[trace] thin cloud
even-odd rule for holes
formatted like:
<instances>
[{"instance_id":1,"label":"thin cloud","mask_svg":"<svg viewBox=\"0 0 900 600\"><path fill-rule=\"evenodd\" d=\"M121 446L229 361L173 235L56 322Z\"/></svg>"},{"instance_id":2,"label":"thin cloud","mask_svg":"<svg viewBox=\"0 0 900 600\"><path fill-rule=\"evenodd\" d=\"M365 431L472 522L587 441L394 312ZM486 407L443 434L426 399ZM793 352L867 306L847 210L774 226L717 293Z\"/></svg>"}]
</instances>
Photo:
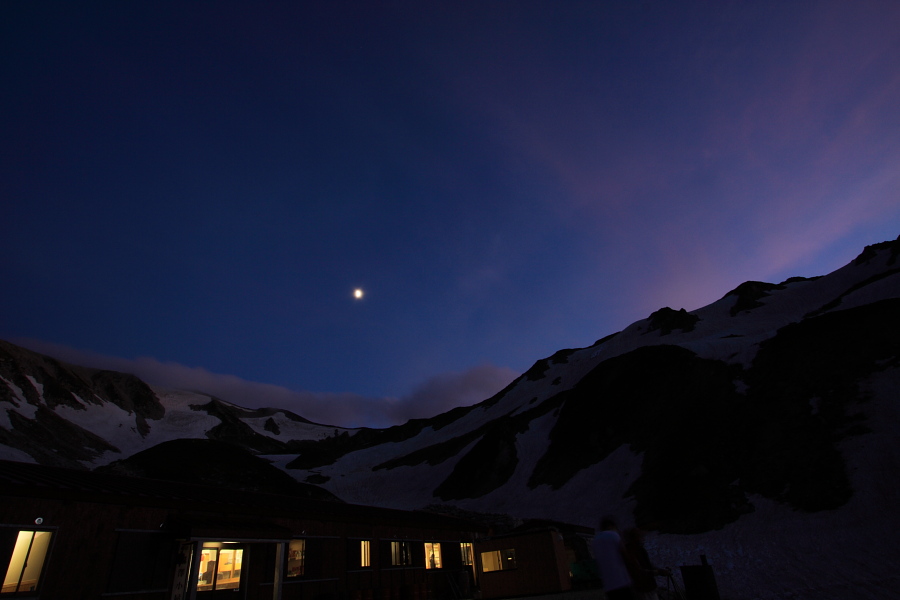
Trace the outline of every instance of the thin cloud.
<instances>
[{"instance_id":1,"label":"thin cloud","mask_svg":"<svg viewBox=\"0 0 900 600\"><path fill-rule=\"evenodd\" d=\"M432 377L416 387L411 393L390 406L389 415L394 422L404 422L413 418L424 418L440 414L458 406L468 406L488 398L503 388L520 374L511 369L484 364L459 372L447 372Z\"/></svg>"},{"instance_id":2,"label":"thin cloud","mask_svg":"<svg viewBox=\"0 0 900 600\"><path fill-rule=\"evenodd\" d=\"M887 8L879 26L842 3L830 3L799 21L795 31L762 51L755 36L732 31L727 9L719 22L723 28L697 40L693 29L672 29L668 37L645 50L664 61L668 46L684 49L683 78L660 79L653 90L670 98L665 108L678 118L661 119L655 129L614 103L590 109L597 96L559 69L546 69L539 78L533 75L544 63L531 64L528 78L488 62L476 72L483 84L466 99L496 127L495 139L533 164L535 172L551 173L562 189L545 211L572 212L566 223L578 232L589 231L598 242L589 256L626 255L622 261L642 265L638 276L627 273L612 282L630 305L640 303L643 311L667 304L692 309L709 302L743 280L826 274L846 261L835 251L849 235L896 221L900 150L892 128L900 95L900 76L891 67L896 61L895 8ZM610 282L609 263L582 264L583 274ZM766 30L781 34L779 27L790 27L790 14L787 21L769 23ZM736 36L727 53L721 52L721 36ZM635 83L610 74L606 85ZM642 277L637 286L618 285L632 277ZM529 88L529 81L540 81L540 89ZM532 48L520 39L515 47ZM472 77L467 71L458 86Z\"/></svg>"},{"instance_id":3,"label":"thin cloud","mask_svg":"<svg viewBox=\"0 0 900 600\"><path fill-rule=\"evenodd\" d=\"M386 427L401 424L412 418L427 418L456 407L470 405L488 398L503 388L519 374L511 369L484 364L463 371L444 373L432 377L414 388L410 394L398 398L390 397L373 398L351 393L322 393L292 390L281 386L250 381L231 375L214 373L200 367L191 367L173 362L163 362L149 356L132 359L109 356L36 339L13 339L14 343L72 364L133 374L151 385L205 393L246 408L277 408L288 410L316 423L346 427Z\"/></svg>"}]
</instances>

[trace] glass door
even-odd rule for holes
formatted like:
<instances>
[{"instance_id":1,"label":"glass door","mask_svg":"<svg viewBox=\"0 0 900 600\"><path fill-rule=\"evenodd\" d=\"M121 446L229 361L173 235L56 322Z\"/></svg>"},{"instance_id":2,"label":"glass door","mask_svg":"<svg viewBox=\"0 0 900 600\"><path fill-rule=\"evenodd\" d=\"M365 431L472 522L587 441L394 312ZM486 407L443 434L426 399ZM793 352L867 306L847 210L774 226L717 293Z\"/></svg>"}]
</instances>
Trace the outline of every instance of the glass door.
<instances>
[{"instance_id":1,"label":"glass door","mask_svg":"<svg viewBox=\"0 0 900 600\"><path fill-rule=\"evenodd\" d=\"M197 592L240 589L241 581L243 557L243 548L233 543L225 542L207 542L201 547L199 572L197 584Z\"/></svg>"}]
</instances>

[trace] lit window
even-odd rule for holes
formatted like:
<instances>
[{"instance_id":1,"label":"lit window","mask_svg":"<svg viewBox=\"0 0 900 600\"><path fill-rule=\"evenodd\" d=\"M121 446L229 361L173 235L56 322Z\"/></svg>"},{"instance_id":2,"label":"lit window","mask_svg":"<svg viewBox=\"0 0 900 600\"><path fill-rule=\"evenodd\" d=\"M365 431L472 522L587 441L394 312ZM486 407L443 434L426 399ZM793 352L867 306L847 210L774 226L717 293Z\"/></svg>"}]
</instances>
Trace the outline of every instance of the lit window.
<instances>
[{"instance_id":1,"label":"lit window","mask_svg":"<svg viewBox=\"0 0 900 600\"><path fill-rule=\"evenodd\" d=\"M200 556L200 564L197 591L208 591L232 589L240 589L243 549L224 542L209 542L203 544Z\"/></svg>"},{"instance_id":2,"label":"lit window","mask_svg":"<svg viewBox=\"0 0 900 600\"><path fill-rule=\"evenodd\" d=\"M481 553L482 571L487 572L502 570L509 570L516 569L515 549L506 549Z\"/></svg>"},{"instance_id":3,"label":"lit window","mask_svg":"<svg viewBox=\"0 0 900 600\"><path fill-rule=\"evenodd\" d=\"M441 550L440 543L429 543L425 542L425 547L426 569L438 569L442 568L441 557Z\"/></svg>"},{"instance_id":4,"label":"lit window","mask_svg":"<svg viewBox=\"0 0 900 600\"><path fill-rule=\"evenodd\" d=\"M19 531L0 593L28 592L37 590L52 536L52 532L40 531Z\"/></svg>"},{"instance_id":5,"label":"lit window","mask_svg":"<svg viewBox=\"0 0 900 600\"><path fill-rule=\"evenodd\" d=\"M306 540L303 539L289 541L288 549L286 577L291 578L297 577L305 575L306 551Z\"/></svg>"},{"instance_id":6,"label":"lit window","mask_svg":"<svg viewBox=\"0 0 900 600\"><path fill-rule=\"evenodd\" d=\"M463 565L467 565L469 566L473 565L474 560L473 559L474 554L473 551L473 544L471 543L464 542L460 544L462 561Z\"/></svg>"},{"instance_id":7,"label":"lit window","mask_svg":"<svg viewBox=\"0 0 900 600\"><path fill-rule=\"evenodd\" d=\"M403 542L391 541L391 562L392 566L408 566L412 564L412 556L410 544L409 542Z\"/></svg>"},{"instance_id":8,"label":"lit window","mask_svg":"<svg viewBox=\"0 0 900 600\"><path fill-rule=\"evenodd\" d=\"M371 567L370 550L371 542L368 540L361 540L360 543L360 567Z\"/></svg>"}]
</instances>

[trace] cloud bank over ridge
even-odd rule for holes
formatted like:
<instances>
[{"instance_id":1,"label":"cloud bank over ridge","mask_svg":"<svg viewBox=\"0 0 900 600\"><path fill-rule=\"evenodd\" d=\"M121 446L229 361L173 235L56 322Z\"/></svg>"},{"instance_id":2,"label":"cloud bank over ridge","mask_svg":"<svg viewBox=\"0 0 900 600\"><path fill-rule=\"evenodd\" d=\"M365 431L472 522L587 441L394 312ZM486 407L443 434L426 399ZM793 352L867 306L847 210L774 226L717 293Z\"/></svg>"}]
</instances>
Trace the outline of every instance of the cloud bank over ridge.
<instances>
[{"instance_id":1,"label":"cloud bank over ridge","mask_svg":"<svg viewBox=\"0 0 900 600\"><path fill-rule=\"evenodd\" d=\"M387 427L404 423L409 419L431 417L456 407L474 404L493 396L520 374L511 369L484 364L458 372L440 373L425 380L404 396L375 398L351 393L329 393L292 390L282 386L249 381L236 376L214 373L200 367L192 367L172 362L163 362L151 357L126 358L109 356L40 340L19 338L11 342L72 364L133 374L151 385L204 393L247 408L273 407L288 410L317 423L346 427Z\"/></svg>"}]
</instances>

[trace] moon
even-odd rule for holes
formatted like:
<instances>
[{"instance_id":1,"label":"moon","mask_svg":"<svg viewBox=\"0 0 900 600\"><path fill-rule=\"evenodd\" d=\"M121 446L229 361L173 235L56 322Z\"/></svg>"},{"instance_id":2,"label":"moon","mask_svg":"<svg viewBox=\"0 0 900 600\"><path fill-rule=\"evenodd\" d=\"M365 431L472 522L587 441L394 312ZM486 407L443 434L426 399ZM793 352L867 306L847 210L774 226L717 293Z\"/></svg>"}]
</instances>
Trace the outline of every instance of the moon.
<instances>
[{"instance_id":1,"label":"moon","mask_svg":"<svg viewBox=\"0 0 900 600\"><path fill-rule=\"evenodd\" d=\"M364 295L364 291L360 288L355 288L353 291L353 297L358 300L362 299Z\"/></svg>"}]
</instances>

